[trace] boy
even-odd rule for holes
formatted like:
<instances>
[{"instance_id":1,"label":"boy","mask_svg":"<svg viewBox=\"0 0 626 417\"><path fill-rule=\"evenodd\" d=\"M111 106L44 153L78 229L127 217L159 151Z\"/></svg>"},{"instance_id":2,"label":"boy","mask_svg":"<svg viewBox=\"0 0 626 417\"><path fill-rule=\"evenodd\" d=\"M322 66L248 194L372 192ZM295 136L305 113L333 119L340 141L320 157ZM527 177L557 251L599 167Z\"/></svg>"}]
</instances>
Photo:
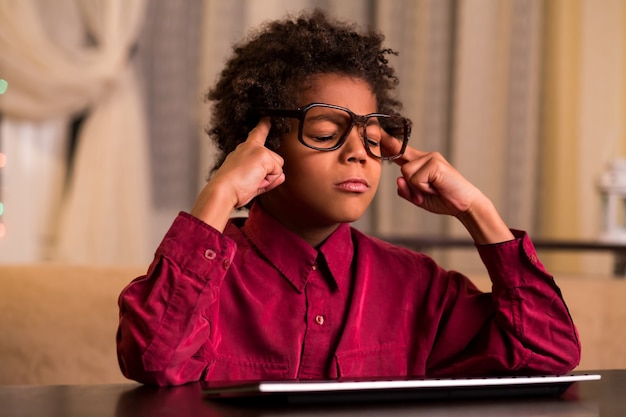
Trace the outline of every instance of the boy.
<instances>
[{"instance_id":1,"label":"boy","mask_svg":"<svg viewBox=\"0 0 626 417\"><path fill-rule=\"evenodd\" d=\"M391 95L398 81L385 56L394 52L382 47L382 36L330 20L320 12L271 23L236 49L208 98L215 102L210 133L222 152L216 170L200 193L190 213L180 213L160 245L146 276L134 280L120 295L120 320L117 342L121 370L128 377L144 383L167 385L203 380L300 379L419 376L433 377L520 373L567 373L579 363L580 346L574 325L552 277L543 268L526 233L508 230L490 200L460 175L440 154L419 151L407 145L411 123L397 113L400 105ZM471 235L493 281L493 293L481 293L464 275L441 269L431 258L369 237L348 226L362 215L374 196L385 159L399 165L398 194L424 210L458 217ZM248 219L229 219L232 210L249 206Z\"/></svg>"}]
</instances>

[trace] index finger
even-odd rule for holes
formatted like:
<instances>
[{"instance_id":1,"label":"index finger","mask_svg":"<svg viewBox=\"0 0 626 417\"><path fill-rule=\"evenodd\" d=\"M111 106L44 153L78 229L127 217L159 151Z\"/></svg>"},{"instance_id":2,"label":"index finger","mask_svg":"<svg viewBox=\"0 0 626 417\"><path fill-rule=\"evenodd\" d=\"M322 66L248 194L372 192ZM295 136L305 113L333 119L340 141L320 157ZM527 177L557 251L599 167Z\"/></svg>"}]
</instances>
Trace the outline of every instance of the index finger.
<instances>
[{"instance_id":1,"label":"index finger","mask_svg":"<svg viewBox=\"0 0 626 417\"><path fill-rule=\"evenodd\" d=\"M254 142L264 146L271 127L271 121L270 117L263 117L255 127L248 133L247 141Z\"/></svg>"},{"instance_id":2,"label":"index finger","mask_svg":"<svg viewBox=\"0 0 626 417\"><path fill-rule=\"evenodd\" d=\"M411 161L415 160L424 156L428 154L428 152L421 151L414 148L408 145L407 145L405 150L403 154L399 157L393 160L393 162L401 166Z\"/></svg>"}]
</instances>

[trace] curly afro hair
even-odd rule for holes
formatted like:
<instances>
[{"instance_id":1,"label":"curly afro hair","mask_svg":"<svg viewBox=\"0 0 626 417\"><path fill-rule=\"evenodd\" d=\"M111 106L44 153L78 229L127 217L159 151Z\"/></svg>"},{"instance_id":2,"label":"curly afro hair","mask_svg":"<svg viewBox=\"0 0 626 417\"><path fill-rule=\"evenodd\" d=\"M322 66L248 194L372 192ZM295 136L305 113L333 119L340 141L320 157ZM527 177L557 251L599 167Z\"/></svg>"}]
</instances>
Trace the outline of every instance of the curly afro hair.
<instances>
[{"instance_id":1,"label":"curly afro hair","mask_svg":"<svg viewBox=\"0 0 626 417\"><path fill-rule=\"evenodd\" d=\"M306 87L307 80L313 75L335 73L361 78L370 85L377 99L378 111L390 114L398 114L402 104L391 95L398 82L394 69L389 64L387 55L397 55L393 50L382 47L384 36L372 30L362 31L352 24L332 20L318 9L309 13L305 12L297 16L270 22L250 34L244 42L234 46L234 53L227 62L216 84L206 95L207 100L213 102L210 125L206 131L220 150L214 169L219 168L228 154L246 139L248 133L259 122L260 117L256 109L263 108L296 109L299 91ZM266 145L269 149L277 150L281 136L289 132L289 124L284 120L274 120Z\"/></svg>"}]
</instances>

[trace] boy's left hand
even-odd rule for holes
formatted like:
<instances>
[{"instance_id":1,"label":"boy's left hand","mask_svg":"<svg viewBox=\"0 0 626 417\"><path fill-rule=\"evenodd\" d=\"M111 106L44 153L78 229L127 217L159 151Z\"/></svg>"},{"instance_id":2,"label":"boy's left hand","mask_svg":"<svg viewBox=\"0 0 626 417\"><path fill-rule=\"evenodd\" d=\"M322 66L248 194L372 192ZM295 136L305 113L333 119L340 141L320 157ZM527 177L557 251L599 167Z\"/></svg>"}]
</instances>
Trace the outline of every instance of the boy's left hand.
<instances>
[{"instance_id":1,"label":"boy's left hand","mask_svg":"<svg viewBox=\"0 0 626 417\"><path fill-rule=\"evenodd\" d=\"M423 152L407 146L403 156L393 161L399 165L402 176L397 179L398 194L403 198L428 211L438 214L445 214L455 216L471 210L474 203L486 198L475 186L468 181L438 152Z\"/></svg>"},{"instance_id":2,"label":"boy's left hand","mask_svg":"<svg viewBox=\"0 0 626 417\"><path fill-rule=\"evenodd\" d=\"M408 146L403 155L393 162L399 165L402 176L397 178L398 195L418 206L430 212L438 214L445 214L457 217L465 225L477 244L495 243L513 239L513 235L503 221L490 200L477 188L467 180L438 152L423 152ZM400 141L395 140L383 140L382 146L388 148L401 147Z\"/></svg>"}]
</instances>

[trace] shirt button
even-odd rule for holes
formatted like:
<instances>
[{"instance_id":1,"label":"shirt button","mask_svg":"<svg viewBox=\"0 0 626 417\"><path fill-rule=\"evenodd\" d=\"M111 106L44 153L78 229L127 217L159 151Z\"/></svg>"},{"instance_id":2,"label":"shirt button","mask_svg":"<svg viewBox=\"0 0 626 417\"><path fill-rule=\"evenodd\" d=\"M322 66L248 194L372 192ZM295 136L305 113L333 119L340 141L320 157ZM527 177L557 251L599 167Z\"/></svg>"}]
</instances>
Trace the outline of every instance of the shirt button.
<instances>
[{"instance_id":1,"label":"shirt button","mask_svg":"<svg viewBox=\"0 0 626 417\"><path fill-rule=\"evenodd\" d=\"M205 258L209 260L211 260L215 259L216 256L216 252L215 251L211 249L207 249L204 254Z\"/></svg>"},{"instance_id":2,"label":"shirt button","mask_svg":"<svg viewBox=\"0 0 626 417\"><path fill-rule=\"evenodd\" d=\"M315 271L316 269L317 271L317 263L313 263L315 264L312 264L311 269Z\"/></svg>"},{"instance_id":3,"label":"shirt button","mask_svg":"<svg viewBox=\"0 0 626 417\"><path fill-rule=\"evenodd\" d=\"M317 315L315 318L315 322L319 325L323 325L324 323L324 316L320 315Z\"/></svg>"},{"instance_id":4,"label":"shirt button","mask_svg":"<svg viewBox=\"0 0 626 417\"><path fill-rule=\"evenodd\" d=\"M230 265L230 259L224 259L223 263L223 267L224 269L228 269Z\"/></svg>"},{"instance_id":5,"label":"shirt button","mask_svg":"<svg viewBox=\"0 0 626 417\"><path fill-rule=\"evenodd\" d=\"M531 255L530 258L530 260L533 265L537 264L538 260L536 256L535 255Z\"/></svg>"}]
</instances>

